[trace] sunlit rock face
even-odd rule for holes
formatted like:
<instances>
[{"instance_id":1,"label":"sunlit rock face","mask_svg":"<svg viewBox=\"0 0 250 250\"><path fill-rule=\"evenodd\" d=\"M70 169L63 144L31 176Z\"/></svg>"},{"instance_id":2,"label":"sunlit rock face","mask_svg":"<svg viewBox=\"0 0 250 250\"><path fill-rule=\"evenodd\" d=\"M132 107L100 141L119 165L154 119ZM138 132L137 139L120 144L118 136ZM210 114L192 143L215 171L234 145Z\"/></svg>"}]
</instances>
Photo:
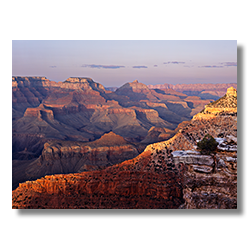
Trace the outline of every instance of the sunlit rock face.
<instances>
[{"instance_id":1,"label":"sunlit rock face","mask_svg":"<svg viewBox=\"0 0 250 250\"><path fill-rule=\"evenodd\" d=\"M145 152L135 158L113 166L100 171L92 171L76 174L46 176L35 181L30 181L20 184L18 188L13 191L13 208L64 208L105 209L109 208L132 209L149 209L162 208L175 209L179 207L184 201L182 197L182 189L180 173L174 166L172 157L170 151L165 148L160 152L152 152L154 153Z\"/></svg>"},{"instance_id":2,"label":"sunlit rock face","mask_svg":"<svg viewBox=\"0 0 250 250\"><path fill-rule=\"evenodd\" d=\"M237 90L233 87L231 87L227 89L227 91L226 95L230 98L230 97L234 97L237 98Z\"/></svg>"}]
</instances>

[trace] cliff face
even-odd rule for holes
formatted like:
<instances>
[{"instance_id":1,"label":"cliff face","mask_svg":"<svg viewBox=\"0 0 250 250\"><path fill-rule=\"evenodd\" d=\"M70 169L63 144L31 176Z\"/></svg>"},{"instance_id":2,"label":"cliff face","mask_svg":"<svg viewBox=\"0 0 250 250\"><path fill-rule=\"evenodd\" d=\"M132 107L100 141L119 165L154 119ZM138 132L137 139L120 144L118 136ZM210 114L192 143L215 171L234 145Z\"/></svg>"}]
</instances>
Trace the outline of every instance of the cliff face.
<instances>
[{"instance_id":1,"label":"cliff face","mask_svg":"<svg viewBox=\"0 0 250 250\"><path fill-rule=\"evenodd\" d=\"M12 79L12 86L13 88L34 87L34 88L39 87L47 88L52 87L60 88L65 89L69 89L73 90L75 89L96 90L105 91L105 89L101 84L97 83L94 82L91 78L81 77L70 77L63 82L59 82L51 81L45 77L31 77L13 76Z\"/></svg>"},{"instance_id":2,"label":"cliff face","mask_svg":"<svg viewBox=\"0 0 250 250\"><path fill-rule=\"evenodd\" d=\"M193 117L193 119L189 122L185 122L184 126L180 128L179 132L168 141L150 145L145 150L151 150L153 146L158 148L167 146L170 149L174 151L183 150L196 150L196 145L197 141L202 140L205 135L208 134L212 135L215 138L226 138L232 136L237 139L237 91L232 95L227 93L227 94L218 100L210 104L206 105L205 109Z\"/></svg>"},{"instance_id":3,"label":"cliff face","mask_svg":"<svg viewBox=\"0 0 250 250\"><path fill-rule=\"evenodd\" d=\"M148 146L145 151L151 152L158 151L165 147L172 150L173 162L177 169L184 169L181 173L183 192L183 198L186 202L178 208L185 209L237 209L237 91L233 88L229 88L225 96L212 103L207 105L203 111L194 116L192 120L180 129L178 133L172 138L165 142L156 143ZM218 141L217 151L210 155L201 155L196 146L197 142L202 139L207 134L212 135Z\"/></svg>"},{"instance_id":4,"label":"cliff face","mask_svg":"<svg viewBox=\"0 0 250 250\"><path fill-rule=\"evenodd\" d=\"M17 139L13 137L13 157L20 160L13 160L13 166L12 187L16 188L19 182L32 179L36 179L49 174L70 173L74 173L93 170L102 169L108 166L119 163L137 156L145 147L134 145L125 140L120 136L112 132L103 135L100 139L91 142L75 141L54 140L42 138L35 134L31 135L19 135ZM25 149L16 153L15 148L24 148ZM25 147L26 144L33 145L29 147Z\"/></svg>"},{"instance_id":5,"label":"cliff face","mask_svg":"<svg viewBox=\"0 0 250 250\"><path fill-rule=\"evenodd\" d=\"M229 151L226 147L225 149L221 150L212 156L202 156L197 154L197 151L175 151L173 154L175 164L178 164L184 168L183 175L183 196L185 203L179 207L185 209L237 209L237 153ZM229 146L232 142L227 141ZM235 148L237 151L237 145Z\"/></svg>"},{"instance_id":6,"label":"cliff face","mask_svg":"<svg viewBox=\"0 0 250 250\"><path fill-rule=\"evenodd\" d=\"M153 89L159 89L168 90L166 91L172 90L183 93L184 94L194 96L198 96L202 98L203 99L208 99L210 98L215 99L213 98L218 99L225 94L228 88L232 87L236 89L237 91L237 83L230 83L226 84L175 84L177 85L168 84L148 85L148 88Z\"/></svg>"},{"instance_id":7,"label":"cliff face","mask_svg":"<svg viewBox=\"0 0 250 250\"><path fill-rule=\"evenodd\" d=\"M29 87L48 86L53 83L49 80L45 77L29 77L17 76L13 76L12 79L12 87Z\"/></svg>"},{"instance_id":8,"label":"cliff face","mask_svg":"<svg viewBox=\"0 0 250 250\"><path fill-rule=\"evenodd\" d=\"M179 92L190 91L215 91L215 90L219 91L219 90L224 92L224 93L226 92L228 88L232 87L236 89L237 89L237 85L236 83L218 84L201 84L197 83L199 84L175 84L177 85L169 84L164 84L152 85L148 85L148 88L153 89L171 89Z\"/></svg>"},{"instance_id":9,"label":"cliff face","mask_svg":"<svg viewBox=\"0 0 250 250\"><path fill-rule=\"evenodd\" d=\"M142 142L145 143L152 143L160 141L164 141L170 138L174 135L176 131L175 131L160 127L151 127L151 128L148 132L147 136L145 138Z\"/></svg>"},{"instance_id":10,"label":"cliff face","mask_svg":"<svg viewBox=\"0 0 250 250\"><path fill-rule=\"evenodd\" d=\"M54 114L52 110L48 109L47 110L43 104L41 104L37 107L33 108L27 108L24 114L24 116L31 117L39 118L42 119L42 118L52 120L54 119Z\"/></svg>"},{"instance_id":11,"label":"cliff face","mask_svg":"<svg viewBox=\"0 0 250 250\"><path fill-rule=\"evenodd\" d=\"M23 183L13 192L13 208L106 208L118 208L123 209L136 208L140 209L159 208L178 208L184 201L182 198L182 189L180 175L172 163L172 158L169 151L165 149L162 154L156 153L152 155L148 153L144 153L132 160L113 166L101 171L94 171L76 174L48 176L35 181Z\"/></svg>"},{"instance_id":12,"label":"cliff face","mask_svg":"<svg viewBox=\"0 0 250 250\"><path fill-rule=\"evenodd\" d=\"M202 112L196 115L188 126L182 129L179 136L178 133L173 140L174 146L185 151L177 151L173 152L174 162L185 168L183 175L183 196L185 203L179 208L194 209L233 209L237 208L237 91L233 88L229 88L225 96L224 96L217 101L206 106ZM207 133L215 137L218 143L217 152L212 155L206 156L200 155L200 153L195 151L196 147L195 142L201 140ZM178 137L184 137L190 142L189 147L178 145ZM186 151L193 145L193 150Z\"/></svg>"},{"instance_id":13,"label":"cliff face","mask_svg":"<svg viewBox=\"0 0 250 250\"><path fill-rule=\"evenodd\" d=\"M98 140L91 142L83 142L54 140L45 143L41 154L38 159L28 162L28 166L25 170L25 173L13 176L13 187L16 188L19 180L25 180L36 179L49 174L59 174L74 173L86 171L102 169L108 166L116 164L135 157L139 154L137 147L124 140L121 136L117 135L112 132L104 135ZM22 151L19 155L19 157L23 156L23 160L32 159L35 157L27 150L27 152Z\"/></svg>"}]
</instances>

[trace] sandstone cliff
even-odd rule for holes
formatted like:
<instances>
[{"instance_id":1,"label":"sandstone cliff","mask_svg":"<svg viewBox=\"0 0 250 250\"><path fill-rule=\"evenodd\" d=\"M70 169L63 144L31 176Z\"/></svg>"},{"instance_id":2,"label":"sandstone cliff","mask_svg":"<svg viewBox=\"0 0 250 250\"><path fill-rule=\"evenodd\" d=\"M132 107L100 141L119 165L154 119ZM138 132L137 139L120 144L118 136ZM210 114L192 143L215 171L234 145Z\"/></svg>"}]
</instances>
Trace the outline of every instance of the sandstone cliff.
<instances>
[{"instance_id":1,"label":"sandstone cliff","mask_svg":"<svg viewBox=\"0 0 250 250\"><path fill-rule=\"evenodd\" d=\"M150 209L155 208L178 208L184 201L182 198L182 189L180 176L178 171L173 168L172 157L169 150L165 149L160 153L155 154L143 153L139 156L133 159L106 169L101 171L94 171L76 174L47 176L36 181L21 183L17 189L13 191L13 208L94 208L117 208L124 209L135 208L139 209L144 208Z\"/></svg>"}]
</instances>

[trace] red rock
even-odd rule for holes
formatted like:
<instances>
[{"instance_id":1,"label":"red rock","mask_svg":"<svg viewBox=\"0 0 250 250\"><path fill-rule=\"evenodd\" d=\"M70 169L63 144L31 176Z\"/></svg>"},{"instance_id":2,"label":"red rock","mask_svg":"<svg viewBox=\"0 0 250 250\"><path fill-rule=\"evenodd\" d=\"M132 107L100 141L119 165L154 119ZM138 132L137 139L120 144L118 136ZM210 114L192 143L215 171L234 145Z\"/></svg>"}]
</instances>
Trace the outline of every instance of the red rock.
<instances>
[{"instance_id":1,"label":"red rock","mask_svg":"<svg viewBox=\"0 0 250 250\"><path fill-rule=\"evenodd\" d=\"M144 153L139 157L125 162L119 165L114 166L101 171L95 171L77 174L47 176L44 178L34 181L20 184L18 188L13 191L13 208L107 208L134 208L139 209L144 208L177 208L183 203L182 194L182 189L178 182L180 182L179 173L173 170L166 171L167 163L160 166L162 170L153 163L151 154ZM166 156L170 157L169 153L166 152Z\"/></svg>"},{"instance_id":2,"label":"red rock","mask_svg":"<svg viewBox=\"0 0 250 250\"><path fill-rule=\"evenodd\" d=\"M206 208L237 208L237 156L235 152L228 151L222 147L212 156L202 156L195 150L197 141L203 133L208 133L216 137L227 138L228 147L237 144L237 113L232 113L225 110L210 119L194 119L177 133L174 137L167 141L148 145L144 152L135 158L107 168L103 170L76 174L48 176L38 180L20 184L18 188L12 192L12 208L170 208L197 209ZM222 99L209 105L210 108L235 108L235 92L232 91ZM184 150L180 159L176 152L171 154L171 150ZM46 144L46 150L51 148ZM110 133L107 138L114 136ZM71 151L79 152L76 148ZM123 139L117 137L119 141ZM52 148L49 152L53 152Z\"/></svg>"},{"instance_id":3,"label":"red rock","mask_svg":"<svg viewBox=\"0 0 250 250\"><path fill-rule=\"evenodd\" d=\"M166 140L172 137L175 133L173 130L165 129L167 128L155 127L153 126L148 132L148 133L144 140L141 141L141 143L153 143Z\"/></svg>"},{"instance_id":4,"label":"red rock","mask_svg":"<svg viewBox=\"0 0 250 250\"><path fill-rule=\"evenodd\" d=\"M54 119L54 115L52 110L48 109L46 109L46 107L42 104L41 103L38 107L34 108L27 108L24 114L24 116L31 117L43 118L48 119Z\"/></svg>"},{"instance_id":5,"label":"red rock","mask_svg":"<svg viewBox=\"0 0 250 250\"><path fill-rule=\"evenodd\" d=\"M35 161L29 164L29 168L26 169L26 179L36 179L49 174L64 173L75 173L85 171L102 169L111 165L133 158L139 154L137 148L132 144L123 139L124 138L111 132L104 135L99 139L91 142L81 142L59 141L53 141L45 143L41 156ZM22 181L24 178L22 175Z\"/></svg>"}]
</instances>

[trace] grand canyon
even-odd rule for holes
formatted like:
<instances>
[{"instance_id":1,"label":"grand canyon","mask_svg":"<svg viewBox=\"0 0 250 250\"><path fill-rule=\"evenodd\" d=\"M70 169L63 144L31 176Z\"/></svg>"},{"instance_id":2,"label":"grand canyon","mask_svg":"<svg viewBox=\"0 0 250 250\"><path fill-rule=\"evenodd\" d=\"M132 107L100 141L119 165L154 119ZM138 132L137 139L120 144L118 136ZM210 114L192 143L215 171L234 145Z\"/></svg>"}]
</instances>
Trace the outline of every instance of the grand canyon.
<instances>
[{"instance_id":1,"label":"grand canyon","mask_svg":"<svg viewBox=\"0 0 250 250\"><path fill-rule=\"evenodd\" d=\"M107 209L111 208L130 209L134 208L143 209L156 208L179 209L233 209L237 208L237 83L217 84L171 84L147 85L136 80L123 84L120 88L106 87L90 78L84 77L70 77L62 82L51 81L45 77L12 76L12 208L50 208L57 209L66 208ZM197 147L197 142L201 141L206 134L213 136L218 144L216 151L211 154L201 154Z\"/></svg>"},{"instance_id":2,"label":"grand canyon","mask_svg":"<svg viewBox=\"0 0 250 250\"><path fill-rule=\"evenodd\" d=\"M0 202L3 209L1 223L3 229L1 244L6 247L29 250L34 247L38 250L45 248L65 250L71 248L126 250L182 249L187 250L230 250L250 248L247 226L250 222L250 192L248 158L248 87L249 36L246 28L249 17L245 3L215 1L206 4L196 1L159 1L155 2L129 1L123 2L108 1L61 2L51 1L41 3L13 2L4 2L2 28L4 32L2 50L2 109L1 119L3 139L1 145L3 175L1 180L3 195ZM239 118L237 111L239 101Z\"/></svg>"}]
</instances>

